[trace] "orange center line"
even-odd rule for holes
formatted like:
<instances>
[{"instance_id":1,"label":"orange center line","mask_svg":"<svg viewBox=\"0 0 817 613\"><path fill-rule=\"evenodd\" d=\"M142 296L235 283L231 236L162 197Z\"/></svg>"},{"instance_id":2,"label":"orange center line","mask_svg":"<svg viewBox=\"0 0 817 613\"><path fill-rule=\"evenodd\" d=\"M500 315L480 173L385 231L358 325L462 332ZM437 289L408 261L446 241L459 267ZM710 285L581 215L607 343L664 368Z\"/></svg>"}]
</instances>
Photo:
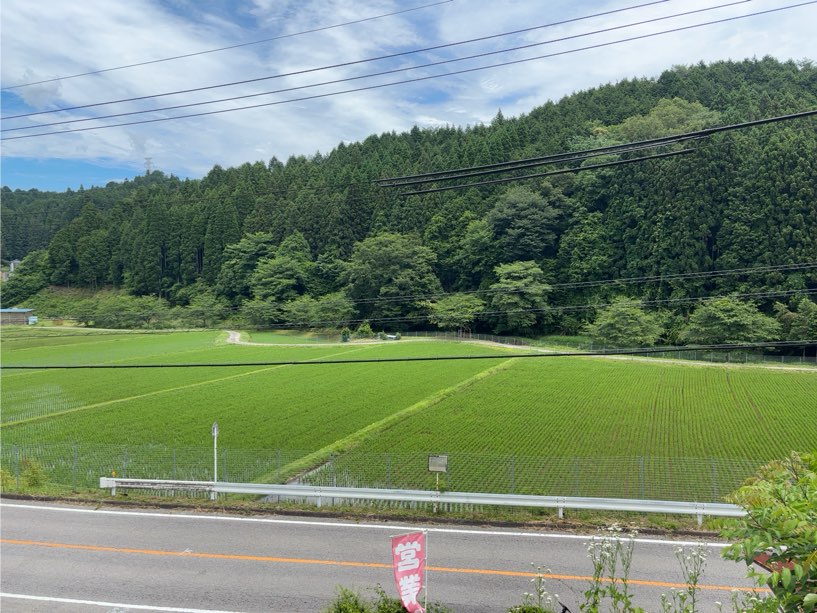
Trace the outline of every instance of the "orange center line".
<instances>
[{"instance_id":1,"label":"orange center line","mask_svg":"<svg viewBox=\"0 0 817 613\"><path fill-rule=\"evenodd\" d=\"M4 544L43 547L57 549L77 550L126 554L135 554L159 556L248 561L366 568L391 569L391 565L380 563L270 556L261 556L240 554L204 553L134 548L111 547L92 545L59 543L17 539L8 539L2 538L0 542ZM593 577L588 576L545 573L538 574L533 572L486 569L426 566L427 571L453 573L532 578L539 576L548 579L567 581L592 581ZM631 579L627 582L631 585L651 586L667 588L686 589L688 585L681 583L635 579ZM753 592L756 588L713 585L697 585L702 590L740 591Z\"/></svg>"}]
</instances>

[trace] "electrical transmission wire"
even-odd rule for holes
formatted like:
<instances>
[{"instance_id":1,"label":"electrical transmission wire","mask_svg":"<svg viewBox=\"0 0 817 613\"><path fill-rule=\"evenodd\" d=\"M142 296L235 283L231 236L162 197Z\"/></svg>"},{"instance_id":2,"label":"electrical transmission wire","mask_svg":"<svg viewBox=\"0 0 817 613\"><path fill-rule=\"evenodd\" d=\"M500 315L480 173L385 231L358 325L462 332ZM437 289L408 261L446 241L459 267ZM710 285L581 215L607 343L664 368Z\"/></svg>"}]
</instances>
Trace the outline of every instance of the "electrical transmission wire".
<instances>
[{"instance_id":1,"label":"electrical transmission wire","mask_svg":"<svg viewBox=\"0 0 817 613\"><path fill-rule=\"evenodd\" d=\"M419 195L438 192L463 189L531 179L579 172L642 162L676 156L692 154L696 149L685 149L678 151L651 155L584 166L566 168L544 172L484 181L450 186L405 192L401 192L401 196Z\"/></svg>"},{"instance_id":2,"label":"electrical transmission wire","mask_svg":"<svg viewBox=\"0 0 817 613\"><path fill-rule=\"evenodd\" d=\"M366 187L373 184L383 188L402 187L427 183L494 174L566 162L585 161L598 157L628 153L707 138L715 133L749 128L776 122L803 118L817 115L817 108L792 114L768 118L664 137L571 152L565 152L512 161L403 176L322 186L298 186L298 190L321 191L338 191L353 187ZM560 174L564 172L576 172L618 164L611 163L595 166L585 166L557 171L551 174ZM278 190L266 191L265 194L288 194L292 188ZM530 175L512 178L507 181L546 176L550 173L544 173L540 175ZM470 183L448 189L457 189L478 186L482 183ZM401 193L402 196L426 193L422 191ZM625 160L631 162L642 161L649 158ZM357 197L350 201L360 201ZM686 150L687 154L694 150Z\"/></svg>"},{"instance_id":3,"label":"electrical transmission wire","mask_svg":"<svg viewBox=\"0 0 817 613\"><path fill-rule=\"evenodd\" d=\"M682 298L672 298L648 300L633 300L627 303L637 306L646 306L657 307L674 304L690 304L727 297L752 300L816 295L817 289L801 289L797 290L767 291L763 292L721 294ZM484 310L473 313L475 318L484 317L491 317L502 315L532 313L557 313L577 311L592 311L613 306L615 303L598 302L580 305L553 306L510 309L504 309ZM346 325L361 324L365 322L384 324L411 323L425 322L431 319L431 315L406 315L408 316L373 317L345 320ZM279 328L317 328L337 325L338 321L320 320L308 320L274 325Z\"/></svg>"},{"instance_id":4,"label":"electrical transmission wire","mask_svg":"<svg viewBox=\"0 0 817 613\"><path fill-rule=\"evenodd\" d=\"M214 115L244 110L261 108L303 101L313 100L413 83L470 73L501 67L520 64L537 60L570 54L593 49L597 49L672 33L676 33L702 27L781 11L817 3L817 0L805 2L718 20L700 23L631 37L548 54L444 73L331 92L300 97L277 101L224 109L128 122L124 122L106 125L22 135L2 138L5 140L13 140L96 130L135 125L139 125Z\"/></svg>"},{"instance_id":5,"label":"electrical transmission wire","mask_svg":"<svg viewBox=\"0 0 817 613\"><path fill-rule=\"evenodd\" d=\"M393 12L331 25L319 27L302 31L244 43L157 59L144 61L130 64L85 72L71 75L55 77L38 81L3 87L0 90L12 90L61 80L65 80L115 71L136 67L160 63L197 56L261 44L274 41L361 23L406 13L453 2L453 0L443 0L436 2Z\"/></svg>"},{"instance_id":6,"label":"electrical transmission wire","mask_svg":"<svg viewBox=\"0 0 817 613\"><path fill-rule=\"evenodd\" d=\"M189 93L216 89L305 74L389 59L478 42L556 26L645 7L670 1L671 0L657 0L650 2L557 22L496 34L396 53L273 75L195 88L89 104L28 113L3 117L3 120L75 110ZM551 43L555 40L531 45L435 63L369 75L375 76L458 61L495 54L528 47ZM195 104L207 104L288 91L292 89L286 89L239 97L199 103ZM727 6L753 1L751 0L738 0L722 6ZM721 7L711 7L685 13L681 15L715 9ZM141 112L150 112L182 107L164 107ZM331 84L346 81L342 80L316 84L311 86ZM611 29L617 29L639 24L630 24ZM606 29L591 34L610 31ZM671 17L658 18L666 19Z\"/></svg>"},{"instance_id":7,"label":"electrical transmission wire","mask_svg":"<svg viewBox=\"0 0 817 613\"><path fill-rule=\"evenodd\" d=\"M668 282L689 279L701 279L730 276L738 276L779 272L791 272L817 268L817 261L804 262L753 267L679 273L664 275L650 275L597 280L555 283L547 284L551 290L580 289L610 285L627 285ZM451 295L449 292L436 293L408 294L396 296L350 299L352 305L374 304L390 304L425 300L430 301ZM525 293L526 289L514 290L503 289L499 290L484 289L480 290L467 290L454 293L468 295L483 295ZM110 335L133 334L163 334L168 332L160 330L154 331L111 331ZM129 311L131 315L144 317L157 314L156 310L146 310L142 311ZM587 309L611 305L595 303L568 307ZM795 296L808 290L787 290ZM231 307L224 310L237 313L241 307ZM81 336L83 335L65 333L51 336ZM6 336L8 340L25 337L19 336ZM713 296L701 298L682 299L685 300L699 300L713 297ZM88 319L93 319L95 314L92 312L88 314ZM315 323L334 323L326 320ZM550 310L559 308L550 306ZM94 333L98 336L103 333Z\"/></svg>"},{"instance_id":8,"label":"electrical transmission wire","mask_svg":"<svg viewBox=\"0 0 817 613\"><path fill-rule=\"evenodd\" d=\"M642 149L674 144L708 137L718 133L750 128L778 122L804 118L817 115L817 108L805 111L734 124L713 127L690 132L621 144L611 145L572 152L566 152L513 161L425 173L380 179L373 181L382 187L399 187L437 181L458 179L462 177L479 176L483 170L487 171L500 170L508 171L540 165L551 164L567 161L575 161L603 155L622 153Z\"/></svg>"},{"instance_id":9,"label":"electrical transmission wire","mask_svg":"<svg viewBox=\"0 0 817 613\"><path fill-rule=\"evenodd\" d=\"M437 171L414 176L429 177L435 174L435 178L421 178L389 183L393 179L378 179L371 181L381 187L405 187L433 182L437 182L502 173L553 164L566 162L585 161L596 157L633 152L673 143L665 143L653 144L649 142L645 144L620 145L621 149L613 151L601 150L594 150L562 153L516 161L502 162L465 169L446 171ZM686 141L690 139L683 139L676 142Z\"/></svg>"},{"instance_id":10,"label":"electrical transmission wire","mask_svg":"<svg viewBox=\"0 0 817 613\"><path fill-rule=\"evenodd\" d=\"M459 356L427 356L383 358L367 358L304 360L288 360L224 363L118 364L56 365L19 365L3 366L6 370L101 370L183 368L226 368L249 367L304 366L368 364L384 364L414 362L427 362L481 360L499 360L537 358L556 358L598 356L634 356L674 352L747 350L748 349L771 348L804 347L817 344L817 340L805 340L677 346L619 349L597 351L509 353Z\"/></svg>"},{"instance_id":11,"label":"electrical transmission wire","mask_svg":"<svg viewBox=\"0 0 817 613\"><path fill-rule=\"evenodd\" d=\"M817 289L798 289L794 290L769 291L745 293L718 294L694 297L645 300L634 299L627 303L638 306L649 306L656 307L674 304L690 304L727 297L751 300L757 300L775 297L779 298L805 296L817 294ZM414 323L425 322L431 319L431 315L406 315L402 316L349 318L341 320L304 320L293 322L280 322L274 324L277 329L321 328L360 324L365 322L383 324ZM474 313L474 317L491 317L501 315L531 313L549 313L579 311L593 311L612 306L618 303L606 302L595 302L577 305L482 310ZM526 289L513 291L484 290L480 292L461 292L464 293L525 293ZM146 317L157 314L157 311L145 311L137 313L131 311L129 315ZM378 304L378 298L350 301L354 304L364 303ZM431 298L439 295L420 295L411 298L413 302L426 298ZM93 322L94 313L87 313L84 318ZM407 301L388 299L381 300L385 303ZM240 311L237 306L225 310L235 312ZM67 316L62 319L72 319Z\"/></svg>"},{"instance_id":12,"label":"electrical transmission wire","mask_svg":"<svg viewBox=\"0 0 817 613\"><path fill-rule=\"evenodd\" d=\"M789 272L817 268L817 261L799 262L799 263L728 269L720 269L712 271L702 271L686 273L677 273L665 275L650 275L598 280L555 283L548 284L551 289L580 289L610 285L629 285L647 283L659 283L689 279L699 279L713 277L735 276L757 274L766 274L774 272ZM353 301L354 304L400 302L423 300L428 300L449 295L449 293L438 293L416 294L378 298L360 299ZM509 290L495 290L485 289L455 292L459 294L478 295L500 293L514 293ZM518 290L522 292L527 290Z\"/></svg>"}]
</instances>

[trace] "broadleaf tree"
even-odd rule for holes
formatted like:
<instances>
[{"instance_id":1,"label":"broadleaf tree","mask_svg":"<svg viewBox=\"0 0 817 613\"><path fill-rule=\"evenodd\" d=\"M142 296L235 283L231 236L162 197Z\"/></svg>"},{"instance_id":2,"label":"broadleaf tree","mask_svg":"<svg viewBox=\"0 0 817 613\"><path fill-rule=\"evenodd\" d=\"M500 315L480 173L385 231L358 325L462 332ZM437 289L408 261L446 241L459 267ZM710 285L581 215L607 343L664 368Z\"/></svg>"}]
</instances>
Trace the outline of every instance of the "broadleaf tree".
<instances>
[{"instance_id":1,"label":"broadleaf tree","mask_svg":"<svg viewBox=\"0 0 817 613\"><path fill-rule=\"evenodd\" d=\"M488 288L491 292L490 315L494 322L494 331L499 334L506 332L531 332L544 312L551 287L545 281L543 272L534 261L519 261L497 266L494 270L498 280Z\"/></svg>"},{"instance_id":2,"label":"broadleaf tree","mask_svg":"<svg viewBox=\"0 0 817 613\"><path fill-rule=\"evenodd\" d=\"M656 316L643 310L640 302L624 297L619 297L609 306L601 310L593 324L587 326L586 331L595 341L617 347L637 347L654 345L662 334L663 329Z\"/></svg>"}]
</instances>

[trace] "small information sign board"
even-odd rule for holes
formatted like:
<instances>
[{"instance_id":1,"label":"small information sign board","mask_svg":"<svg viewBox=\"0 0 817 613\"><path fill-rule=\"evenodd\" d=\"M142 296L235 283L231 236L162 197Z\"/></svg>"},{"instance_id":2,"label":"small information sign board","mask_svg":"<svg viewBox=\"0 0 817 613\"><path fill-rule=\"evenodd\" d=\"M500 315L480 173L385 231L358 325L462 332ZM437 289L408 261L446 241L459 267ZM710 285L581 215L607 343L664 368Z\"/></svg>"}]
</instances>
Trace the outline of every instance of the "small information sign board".
<instances>
[{"instance_id":1,"label":"small information sign board","mask_svg":"<svg viewBox=\"0 0 817 613\"><path fill-rule=\"evenodd\" d=\"M438 472L447 473L448 455L429 455L428 460L428 468L429 472Z\"/></svg>"}]
</instances>

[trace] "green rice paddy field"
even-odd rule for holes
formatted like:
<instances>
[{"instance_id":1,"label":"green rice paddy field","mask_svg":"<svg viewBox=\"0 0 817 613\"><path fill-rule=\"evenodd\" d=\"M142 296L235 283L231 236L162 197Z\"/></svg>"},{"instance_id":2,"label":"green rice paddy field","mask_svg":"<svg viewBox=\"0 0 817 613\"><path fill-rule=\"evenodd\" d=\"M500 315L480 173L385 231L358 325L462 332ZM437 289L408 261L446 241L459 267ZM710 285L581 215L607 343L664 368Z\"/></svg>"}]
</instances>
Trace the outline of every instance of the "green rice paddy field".
<instances>
[{"instance_id":1,"label":"green rice paddy field","mask_svg":"<svg viewBox=\"0 0 817 613\"><path fill-rule=\"evenodd\" d=\"M640 360L572 357L512 358L521 351L475 344L409 339L381 344L293 343L292 335L256 334L252 340L270 345L228 345L225 332L188 332L147 334L38 329L2 332L2 458L4 467L17 473L25 457L37 459L52 482L91 487L109 472L147 478L212 478L212 422L219 421L220 479L283 481L298 475L309 482L400 487L429 487L433 484L426 468L427 454L448 453L450 471L443 481L450 490L708 499L719 498L758 465L796 450L814 449L817 439L817 371ZM69 370L15 370L8 366L85 365L210 365L201 367ZM477 355L492 359L324 364L323 360L354 360ZM264 363L309 362L302 365Z\"/></svg>"}]
</instances>

